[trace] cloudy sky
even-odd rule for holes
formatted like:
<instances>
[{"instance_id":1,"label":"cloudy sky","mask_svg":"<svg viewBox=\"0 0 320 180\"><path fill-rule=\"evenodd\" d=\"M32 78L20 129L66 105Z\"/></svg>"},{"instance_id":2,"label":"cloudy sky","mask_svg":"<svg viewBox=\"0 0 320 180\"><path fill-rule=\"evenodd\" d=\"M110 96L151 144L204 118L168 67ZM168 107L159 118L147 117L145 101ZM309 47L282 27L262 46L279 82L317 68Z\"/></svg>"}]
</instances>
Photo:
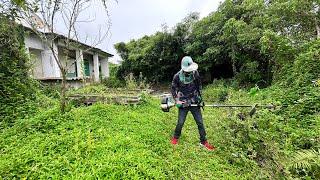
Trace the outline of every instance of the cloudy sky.
<instances>
[{"instance_id":1,"label":"cloudy sky","mask_svg":"<svg viewBox=\"0 0 320 180\"><path fill-rule=\"evenodd\" d=\"M120 59L112 45L122 41L127 42L133 39L139 38L145 35L149 35L161 30L161 25L165 23L170 28L174 27L175 24L179 22L191 12L199 12L201 18L206 16L211 12L216 10L221 0L117 0L118 2L114 0L108 0L108 7L111 23L112 23L109 35L98 47L115 55L114 60ZM88 13L85 13L85 16L89 16L95 18L94 22L85 25L81 25L81 32L91 36L98 31L100 25L101 26L106 27L106 14L101 7L92 6Z\"/></svg>"}]
</instances>

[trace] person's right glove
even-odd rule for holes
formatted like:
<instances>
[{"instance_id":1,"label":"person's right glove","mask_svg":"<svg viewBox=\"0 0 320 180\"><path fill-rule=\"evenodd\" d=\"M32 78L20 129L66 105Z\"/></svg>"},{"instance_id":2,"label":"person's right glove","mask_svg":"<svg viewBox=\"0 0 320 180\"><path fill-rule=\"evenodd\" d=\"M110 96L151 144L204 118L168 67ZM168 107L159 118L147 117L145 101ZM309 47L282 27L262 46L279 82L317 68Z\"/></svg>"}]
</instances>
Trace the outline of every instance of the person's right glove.
<instances>
[{"instance_id":1,"label":"person's right glove","mask_svg":"<svg viewBox=\"0 0 320 180\"><path fill-rule=\"evenodd\" d=\"M179 108L183 107L184 101L180 101L179 99L176 99L176 107Z\"/></svg>"}]
</instances>

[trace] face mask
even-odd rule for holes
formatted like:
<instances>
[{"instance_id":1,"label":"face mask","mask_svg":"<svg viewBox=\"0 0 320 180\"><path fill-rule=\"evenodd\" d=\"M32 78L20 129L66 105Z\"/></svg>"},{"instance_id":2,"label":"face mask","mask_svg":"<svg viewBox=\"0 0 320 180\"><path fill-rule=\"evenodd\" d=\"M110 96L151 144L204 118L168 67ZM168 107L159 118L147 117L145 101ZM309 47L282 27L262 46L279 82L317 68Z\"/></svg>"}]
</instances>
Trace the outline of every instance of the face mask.
<instances>
[{"instance_id":1,"label":"face mask","mask_svg":"<svg viewBox=\"0 0 320 180\"><path fill-rule=\"evenodd\" d=\"M180 81L184 83L184 84L188 84L192 82L194 79L193 72L185 72L181 70L179 74L179 77Z\"/></svg>"}]
</instances>

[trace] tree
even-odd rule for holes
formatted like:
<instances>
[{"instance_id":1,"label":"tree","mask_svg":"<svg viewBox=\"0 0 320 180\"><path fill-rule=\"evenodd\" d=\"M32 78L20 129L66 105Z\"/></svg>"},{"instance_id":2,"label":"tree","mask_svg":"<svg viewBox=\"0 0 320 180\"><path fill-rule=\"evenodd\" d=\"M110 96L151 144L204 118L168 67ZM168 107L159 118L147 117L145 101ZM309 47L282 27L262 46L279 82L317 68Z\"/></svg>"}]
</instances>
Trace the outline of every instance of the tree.
<instances>
[{"instance_id":1,"label":"tree","mask_svg":"<svg viewBox=\"0 0 320 180\"><path fill-rule=\"evenodd\" d=\"M289 1L281 0L275 0L269 4L267 13L270 17L270 25L276 32L280 32L283 35L290 37L290 39L294 39L296 43L302 43L314 39L319 38L319 20L320 16L319 9L319 0L313 0L304 1L296 0Z\"/></svg>"},{"instance_id":2,"label":"tree","mask_svg":"<svg viewBox=\"0 0 320 180\"><path fill-rule=\"evenodd\" d=\"M137 40L133 40L128 43L121 42L116 44L115 47L117 51L120 55L123 60L122 64L117 74L119 78L132 73L137 77L141 74L146 77L149 82L154 82L154 83L171 81L172 76L180 69L180 62L183 56L188 55L185 51L185 47L189 41L193 26L198 20L199 17L197 13L191 13L181 22L176 25L173 29L169 31L164 24L163 32L157 32L153 35L149 36L145 36Z\"/></svg>"},{"instance_id":3,"label":"tree","mask_svg":"<svg viewBox=\"0 0 320 180\"><path fill-rule=\"evenodd\" d=\"M165 27L163 32L158 32L153 35L132 41L126 44L122 42L121 46L125 48L125 57L123 57L124 62L121 68L122 72L139 74L139 70L150 79L152 79L156 82L160 82L170 81L172 76L179 68L179 62L184 55L190 55L199 65L199 70L207 82L211 81L215 78L235 78L241 85L258 85L264 87L269 85L275 80L283 79L281 71L292 65L295 59L304 47L305 42L316 40L320 36L319 21L319 1L314 0L306 1L294 0L290 1L282 0L274 0L270 1L260 0L225 0L219 7L217 11L213 12L203 19L199 20L196 14L192 14L186 17L183 21L179 23L170 32ZM122 51L119 45L119 51Z\"/></svg>"}]
</instances>

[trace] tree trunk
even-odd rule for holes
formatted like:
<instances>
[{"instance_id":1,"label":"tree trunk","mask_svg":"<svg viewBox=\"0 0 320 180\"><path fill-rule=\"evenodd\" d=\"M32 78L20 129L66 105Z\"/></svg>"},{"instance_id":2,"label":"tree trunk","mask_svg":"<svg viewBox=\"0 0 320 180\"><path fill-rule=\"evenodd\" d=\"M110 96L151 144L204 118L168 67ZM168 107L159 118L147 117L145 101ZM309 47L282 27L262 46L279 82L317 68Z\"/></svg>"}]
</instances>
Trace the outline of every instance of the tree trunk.
<instances>
[{"instance_id":1,"label":"tree trunk","mask_svg":"<svg viewBox=\"0 0 320 180\"><path fill-rule=\"evenodd\" d=\"M316 23L317 37L317 39L320 39L320 28L318 24L319 23Z\"/></svg>"},{"instance_id":2,"label":"tree trunk","mask_svg":"<svg viewBox=\"0 0 320 180\"><path fill-rule=\"evenodd\" d=\"M65 113L66 107L66 91L67 87L66 84L67 86L66 79L67 81L66 76L65 70L61 70L62 74L61 92L60 103L60 109L62 113Z\"/></svg>"},{"instance_id":3,"label":"tree trunk","mask_svg":"<svg viewBox=\"0 0 320 180\"><path fill-rule=\"evenodd\" d=\"M317 39L320 39L320 29L317 18L315 18L315 25L317 33Z\"/></svg>"},{"instance_id":4,"label":"tree trunk","mask_svg":"<svg viewBox=\"0 0 320 180\"><path fill-rule=\"evenodd\" d=\"M233 72L233 76L235 76L237 71L236 66L236 58L235 51L235 47L236 46L232 45L232 53L231 51L232 55L231 53L232 68Z\"/></svg>"},{"instance_id":5,"label":"tree trunk","mask_svg":"<svg viewBox=\"0 0 320 180\"><path fill-rule=\"evenodd\" d=\"M267 86L271 85L272 81L272 75L273 77L272 68L273 68L272 64L272 60L270 58L268 61L267 70L267 74L268 72L267 77L267 84L265 85L269 85Z\"/></svg>"}]
</instances>

